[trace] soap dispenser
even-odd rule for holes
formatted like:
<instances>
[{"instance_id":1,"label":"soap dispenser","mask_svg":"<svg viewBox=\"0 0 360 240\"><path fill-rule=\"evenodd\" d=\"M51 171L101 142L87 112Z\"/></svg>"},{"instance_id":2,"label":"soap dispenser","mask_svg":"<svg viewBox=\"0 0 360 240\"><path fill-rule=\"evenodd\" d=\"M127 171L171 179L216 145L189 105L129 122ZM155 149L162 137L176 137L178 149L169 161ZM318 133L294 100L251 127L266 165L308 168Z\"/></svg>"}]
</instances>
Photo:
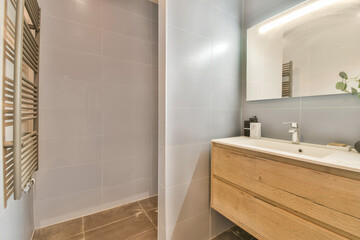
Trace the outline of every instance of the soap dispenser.
<instances>
[{"instance_id":1,"label":"soap dispenser","mask_svg":"<svg viewBox=\"0 0 360 240\"><path fill-rule=\"evenodd\" d=\"M258 120L257 116L252 116L254 117L250 118L250 138L253 139L260 139L261 137L261 123L258 122Z\"/></svg>"}]
</instances>

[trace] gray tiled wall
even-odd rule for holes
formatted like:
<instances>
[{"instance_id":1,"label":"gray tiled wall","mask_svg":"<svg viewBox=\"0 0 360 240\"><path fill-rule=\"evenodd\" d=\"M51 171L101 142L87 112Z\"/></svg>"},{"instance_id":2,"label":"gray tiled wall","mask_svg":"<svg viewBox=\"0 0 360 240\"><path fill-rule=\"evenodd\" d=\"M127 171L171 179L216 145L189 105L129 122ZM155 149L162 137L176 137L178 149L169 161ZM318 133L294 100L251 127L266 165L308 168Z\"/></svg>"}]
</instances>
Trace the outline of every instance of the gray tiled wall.
<instances>
[{"instance_id":1,"label":"gray tiled wall","mask_svg":"<svg viewBox=\"0 0 360 240\"><path fill-rule=\"evenodd\" d=\"M282 122L291 121L295 121L300 123L301 140L305 142L321 144L326 144L330 142L342 142L351 145L360 140L360 125L358 119L360 115L360 101L355 97L348 95L337 95L305 97L290 99L271 100L247 102L245 94L246 77L244 72L245 68L243 64L243 73L242 84L243 88L242 95L242 120L247 119L251 116L257 115L262 123L262 135L265 137L291 140L287 131L290 126L282 125ZM278 1L277 0L262 2L259 0L252 1L248 0L245 3L246 18L245 23L246 29L262 21L302 2L304 0Z\"/></svg>"},{"instance_id":2,"label":"gray tiled wall","mask_svg":"<svg viewBox=\"0 0 360 240\"><path fill-rule=\"evenodd\" d=\"M168 0L160 2L160 33L166 45L160 45L160 91L159 95L160 116L159 203L159 228L160 239L209 239L230 227L232 223L210 208L209 188L210 154L210 139L215 138L220 138L240 135L241 94L240 83L241 36L243 12L243 0Z\"/></svg>"}]
</instances>

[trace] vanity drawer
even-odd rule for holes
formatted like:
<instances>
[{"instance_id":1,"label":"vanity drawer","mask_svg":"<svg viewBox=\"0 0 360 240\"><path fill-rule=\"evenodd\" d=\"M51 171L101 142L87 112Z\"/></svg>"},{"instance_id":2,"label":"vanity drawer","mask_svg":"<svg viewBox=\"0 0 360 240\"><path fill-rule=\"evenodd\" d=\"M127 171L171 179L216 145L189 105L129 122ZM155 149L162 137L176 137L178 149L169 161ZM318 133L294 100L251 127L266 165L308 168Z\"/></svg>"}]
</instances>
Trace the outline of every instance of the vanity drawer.
<instances>
[{"instance_id":1,"label":"vanity drawer","mask_svg":"<svg viewBox=\"0 0 360 240\"><path fill-rule=\"evenodd\" d=\"M215 178L213 178L212 185L212 207L241 227L259 239L274 240L333 240L348 239L339 235L298 217L287 212L277 207L262 201L253 196Z\"/></svg>"},{"instance_id":2,"label":"vanity drawer","mask_svg":"<svg viewBox=\"0 0 360 240\"><path fill-rule=\"evenodd\" d=\"M360 239L360 181L327 173L272 160L257 157L256 154L252 155L242 153L240 148L239 151L227 149L212 145L212 177L231 183L262 200L300 217L332 231L338 233L351 239Z\"/></svg>"}]
</instances>

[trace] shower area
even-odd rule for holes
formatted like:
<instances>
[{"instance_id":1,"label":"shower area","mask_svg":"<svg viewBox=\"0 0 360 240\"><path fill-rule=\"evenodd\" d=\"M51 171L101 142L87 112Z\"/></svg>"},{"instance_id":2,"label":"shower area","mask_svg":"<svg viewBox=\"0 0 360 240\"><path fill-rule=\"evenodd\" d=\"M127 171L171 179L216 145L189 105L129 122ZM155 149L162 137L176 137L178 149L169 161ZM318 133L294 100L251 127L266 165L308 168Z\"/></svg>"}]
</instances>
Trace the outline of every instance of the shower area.
<instances>
[{"instance_id":1,"label":"shower area","mask_svg":"<svg viewBox=\"0 0 360 240\"><path fill-rule=\"evenodd\" d=\"M39 0L38 4L41 9L41 16L39 50L39 103L38 170L34 175L36 182L30 194L23 194L20 201L24 204L23 216L18 216L22 223L24 217L33 218L23 223L26 229L37 229L63 222L139 200L157 196L158 180L158 119L158 15L157 4L148 1L88 0ZM16 8L17 1L4 0L0 2L5 19L15 26ZM13 200L14 195L4 198L2 193L1 208L4 213L21 211L18 206L19 202ZM2 33L1 51L9 39L6 36L7 28ZM13 71L14 65L8 64L7 72ZM15 235L3 240L16 240ZM0 25L5 26L2 17Z\"/></svg>"},{"instance_id":2,"label":"shower area","mask_svg":"<svg viewBox=\"0 0 360 240\"><path fill-rule=\"evenodd\" d=\"M210 141L214 138L240 136L241 98L241 89L242 23L243 0L210 1L192 0L37 0L40 11L39 37L38 42L39 54L37 115L38 119L38 161L33 176L35 183L29 193L25 193L16 201L11 193L4 198L6 188L0 187L0 240L105 239L184 239L208 240L231 228L234 224L210 208L209 188L210 180ZM17 0L0 0L0 51L2 55L6 46L6 16L15 23ZM1 71L14 71L13 67L2 63ZM0 164L1 180L5 175L4 165ZM102 230L92 235L88 233L95 229ZM142 226L139 231L135 226ZM123 228L124 232L116 233Z\"/></svg>"}]
</instances>

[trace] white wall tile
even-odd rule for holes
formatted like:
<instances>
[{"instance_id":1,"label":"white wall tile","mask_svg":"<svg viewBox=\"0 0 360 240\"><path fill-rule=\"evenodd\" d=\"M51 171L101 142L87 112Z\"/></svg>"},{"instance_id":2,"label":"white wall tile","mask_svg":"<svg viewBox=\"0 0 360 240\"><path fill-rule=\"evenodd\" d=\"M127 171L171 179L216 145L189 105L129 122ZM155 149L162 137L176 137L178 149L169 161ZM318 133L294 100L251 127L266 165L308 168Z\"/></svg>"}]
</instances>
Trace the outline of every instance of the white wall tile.
<instances>
[{"instance_id":1,"label":"white wall tile","mask_svg":"<svg viewBox=\"0 0 360 240\"><path fill-rule=\"evenodd\" d=\"M61 138L79 136L86 136L101 135L101 130L102 122L101 111L97 110L77 109L65 109L45 108L41 108L39 120L40 121L39 134L40 139L53 138Z\"/></svg>"},{"instance_id":2,"label":"white wall tile","mask_svg":"<svg viewBox=\"0 0 360 240\"><path fill-rule=\"evenodd\" d=\"M118 7L114 7L114 5L103 3L102 25L103 29L127 35L144 40L151 41L152 25L153 21L152 20L136 14L124 10Z\"/></svg>"},{"instance_id":3,"label":"white wall tile","mask_svg":"<svg viewBox=\"0 0 360 240\"><path fill-rule=\"evenodd\" d=\"M145 198L150 196L151 182L151 178L146 178L140 179L124 182L116 185L106 186L103 189L103 207L113 207L118 206L122 204L134 201Z\"/></svg>"},{"instance_id":4,"label":"white wall tile","mask_svg":"<svg viewBox=\"0 0 360 240\"><path fill-rule=\"evenodd\" d=\"M74 194L78 192L85 191L96 188L99 188L101 185L101 175L102 170L101 163L91 163L93 164L80 165L68 167L49 169L44 170L40 169L36 175L37 179L37 185L35 195L37 201L43 200L51 198L60 197L66 195Z\"/></svg>"},{"instance_id":5,"label":"white wall tile","mask_svg":"<svg viewBox=\"0 0 360 240\"><path fill-rule=\"evenodd\" d=\"M43 15L54 16L64 19L84 24L89 25L96 27L101 27L101 1L97 0L86 0L82 1L64 0L60 1L56 0L41 0L41 6ZM44 21L44 17L42 20Z\"/></svg>"},{"instance_id":6,"label":"white wall tile","mask_svg":"<svg viewBox=\"0 0 360 240\"><path fill-rule=\"evenodd\" d=\"M169 226L174 226L180 224L181 222L198 215L209 210L209 204L210 200L209 185L210 179L207 177L201 179L192 181L168 188L166 192L166 224Z\"/></svg>"},{"instance_id":7,"label":"white wall tile","mask_svg":"<svg viewBox=\"0 0 360 240\"><path fill-rule=\"evenodd\" d=\"M35 228L38 228L62 222L95 212L101 210L101 199L102 193L101 188L97 188L86 191L77 193L71 195L64 195L56 198L34 201L35 219Z\"/></svg>"},{"instance_id":8,"label":"white wall tile","mask_svg":"<svg viewBox=\"0 0 360 240\"><path fill-rule=\"evenodd\" d=\"M104 161L103 166L103 183L105 187L111 186L138 179L144 178L148 178L152 177L152 156L148 155L143 156L138 156L125 158L123 157L114 156L114 159L110 160Z\"/></svg>"},{"instance_id":9,"label":"white wall tile","mask_svg":"<svg viewBox=\"0 0 360 240\"><path fill-rule=\"evenodd\" d=\"M126 36L127 35L121 35L113 32L103 31L103 52L104 56L109 57L115 58L123 60L132 61L143 63L151 64L151 53L152 55L151 43Z\"/></svg>"},{"instance_id":10,"label":"white wall tile","mask_svg":"<svg viewBox=\"0 0 360 240\"><path fill-rule=\"evenodd\" d=\"M110 58L102 58L102 79L104 83L113 83L133 85L140 86L152 86L153 82L152 81L152 70L153 70L151 66L147 64L126 61Z\"/></svg>"},{"instance_id":11,"label":"white wall tile","mask_svg":"<svg viewBox=\"0 0 360 240\"><path fill-rule=\"evenodd\" d=\"M211 36L211 31L212 27L210 23L211 21L211 5L210 1L198 0L186 0L178 1L170 1L169 6L167 10L168 18L168 24L196 34L210 38Z\"/></svg>"},{"instance_id":12,"label":"white wall tile","mask_svg":"<svg viewBox=\"0 0 360 240\"><path fill-rule=\"evenodd\" d=\"M166 187L169 187L188 182L200 179L209 176L210 162L210 144L206 143L205 144L201 144L175 147L167 148L166 152L167 162L165 172L167 181L166 182Z\"/></svg>"},{"instance_id":13,"label":"white wall tile","mask_svg":"<svg viewBox=\"0 0 360 240\"><path fill-rule=\"evenodd\" d=\"M40 150L39 161L40 169L58 168L60 167L71 166L88 163L100 162L102 159L102 140L101 136L88 136L80 137L76 136L71 138L68 137L64 138L48 139L44 139L40 140Z\"/></svg>"},{"instance_id":14,"label":"white wall tile","mask_svg":"<svg viewBox=\"0 0 360 240\"><path fill-rule=\"evenodd\" d=\"M87 109L100 110L102 105L102 99L101 84L84 81L75 80L69 79L63 79L48 77L42 77L41 80L41 87L42 92L40 96L40 104L39 102L41 108L45 107L50 108Z\"/></svg>"},{"instance_id":15,"label":"white wall tile","mask_svg":"<svg viewBox=\"0 0 360 240\"><path fill-rule=\"evenodd\" d=\"M127 11L135 13L148 18L152 18L152 7L154 4L146 0L130 0L132 1L124 0L101 0L104 2L121 8Z\"/></svg>"},{"instance_id":16,"label":"white wall tile","mask_svg":"<svg viewBox=\"0 0 360 240\"><path fill-rule=\"evenodd\" d=\"M101 33L100 29L95 28L80 24L44 15L43 17L42 15L41 44L49 46L67 49L78 51L85 52L98 55L101 53Z\"/></svg>"},{"instance_id":17,"label":"white wall tile","mask_svg":"<svg viewBox=\"0 0 360 240\"><path fill-rule=\"evenodd\" d=\"M203 72L210 72L211 64L211 56L212 52L210 40L174 27L169 26L167 30L168 39L167 52L168 59L167 64L172 67L175 67L188 69Z\"/></svg>"},{"instance_id":18,"label":"white wall tile","mask_svg":"<svg viewBox=\"0 0 360 240\"><path fill-rule=\"evenodd\" d=\"M188 109L176 108L172 108L167 110L167 135L168 133L167 145L170 146L184 145L209 142L210 138L210 111L207 109Z\"/></svg>"},{"instance_id":19,"label":"white wall tile","mask_svg":"<svg viewBox=\"0 0 360 240\"><path fill-rule=\"evenodd\" d=\"M186 107L209 108L211 105L211 75L192 71L174 68L169 68L168 71L167 94L170 96L167 103L168 107Z\"/></svg>"},{"instance_id":20,"label":"white wall tile","mask_svg":"<svg viewBox=\"0 0 360 240\"><path fill-rule=\"evenodd\" d=\"M99 82L101 79L101 60L100 56L91 55L83 53L51 47L47 47L42 45L40 55L40 67L41 65L40 77L48 76L57 78L61 78L78 80L82 80L92 82Z\"/></svg>"},{"instance_id":21,"label":"white wall tile","mask_svg":"<svg viewBox=\"0 0 360 240\"><path fill-rule=\"evenodd\" d=\"M189 239L206 240L210 239L210 229L209 222L210 218L209 211L207 211L203 213L180 223L173 227L168 228L166 233L167 239L178 240Z\"/></svg>"}]
</instances>

